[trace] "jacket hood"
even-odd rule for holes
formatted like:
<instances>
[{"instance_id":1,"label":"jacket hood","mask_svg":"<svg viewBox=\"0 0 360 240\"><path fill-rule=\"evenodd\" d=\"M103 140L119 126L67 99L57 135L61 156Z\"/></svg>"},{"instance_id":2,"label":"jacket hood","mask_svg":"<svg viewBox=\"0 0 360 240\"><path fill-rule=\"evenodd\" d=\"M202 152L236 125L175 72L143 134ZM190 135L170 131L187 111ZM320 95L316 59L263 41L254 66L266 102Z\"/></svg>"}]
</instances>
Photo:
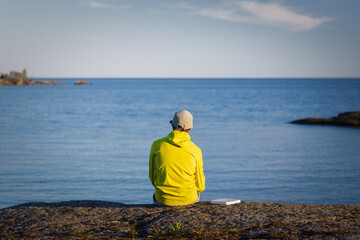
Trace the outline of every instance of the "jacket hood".
<instances>
[{"instance_id":1,"label":"jacket hood","mask_svg":"<svg viewBox=\"0 0 360 240\"><path fill-rule=\"evenodd\" d=\"M190 143L190 139L191 139L190 135L186 132L175 130L168 134L167 138L170 143L179 147L183 147L188 144Z\"/></svg>"}]
</instances>

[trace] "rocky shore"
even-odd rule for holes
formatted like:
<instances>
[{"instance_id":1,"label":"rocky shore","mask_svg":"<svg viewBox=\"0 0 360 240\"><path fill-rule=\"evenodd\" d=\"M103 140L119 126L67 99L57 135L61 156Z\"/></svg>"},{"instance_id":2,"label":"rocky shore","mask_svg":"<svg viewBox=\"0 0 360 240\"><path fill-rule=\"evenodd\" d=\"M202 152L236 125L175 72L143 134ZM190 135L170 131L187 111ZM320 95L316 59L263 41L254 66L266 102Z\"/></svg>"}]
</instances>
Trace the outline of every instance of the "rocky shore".
<instances>
[{"instance_id":1,"label":"rocky shore","mask_svg":"<svg viewBox=\"0 0 360 240\"><path fill-rule=\"evenodd\" d=\"M32 79L28 80L24 80L19 78L12 79L4 78L0 78L0 86L22 86L31 85L29 86L36 85L61 85L55 81L36 81Z\"/></svg>"},{"instance_id":2,"label":"rocky shore","mask_svg":"<svg viewBox=\"0 0 360 240\"><path fill-rule=\"evenodd\" d=\"M360 205L328 205L292 204L261 202L244 202L229 206L212 204L208 202L200 202L193 205L181 207L163 207L152 205L128 205L120 203L99 201L71 201L56 203L28 203L0 210L0 239L20 239L24 238L39 239L114 239L133 238L144 239L148 238L165 239L251 239L360 239Z\"/></svg>"},{"instance_id":3,"label":"rocky shore","mask_svg":"<svg viewBox=\"0 0 360 240\"><path fill-rule=\"evenodd\" d=\"M291 122L291 123L298 124L321 125L326 125L343 126L347 126L360 127L360 111L354 111L350 112L340 113L337 117L327 118L308 118L296 120Z\"/></svg>"},{"instance_id":4,"label":"rocky shore","mask_svg":"<svg viewBox=\"0 0 360 240\"><path fill-rule=\"evenodd\" d=\"M45 85L63 85L55 81L35 81L32 77L30 80L27 76L26 68L22 72L12 71L8 74L0 74L0 86L24 86ZM80 80L74 82L74 85L90 85L86 81Z\"/></svg>"}]
</instances>

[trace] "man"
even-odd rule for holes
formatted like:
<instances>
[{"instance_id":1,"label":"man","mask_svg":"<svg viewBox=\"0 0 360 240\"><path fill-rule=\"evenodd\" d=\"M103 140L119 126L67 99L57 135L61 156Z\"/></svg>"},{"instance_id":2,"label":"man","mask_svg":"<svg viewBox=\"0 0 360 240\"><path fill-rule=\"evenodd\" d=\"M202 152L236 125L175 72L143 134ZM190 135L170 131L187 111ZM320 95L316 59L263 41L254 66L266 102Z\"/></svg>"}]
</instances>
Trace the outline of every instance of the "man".
<instances>
[{"instance_id":1,"label":"man","mask_svg":"<svg viewBox=\"0 0 360 240\"><path fill-rule=\"evenodd\" d=\"M168 134L168 136L157 140L152 143L149 159L149 178L152 184L155 188L155 193L153 197L154 202L162 205L173 206L188 205L199 201L200 196L200 192L204 191L205 187L205 177L203 171L203 163L201 150L194 143L190 141L190 137L189 133L193 126L193 117L190 112L184 110L176 112L172 121L170 121L173 131Z\"/></svg>"}]
</instances>

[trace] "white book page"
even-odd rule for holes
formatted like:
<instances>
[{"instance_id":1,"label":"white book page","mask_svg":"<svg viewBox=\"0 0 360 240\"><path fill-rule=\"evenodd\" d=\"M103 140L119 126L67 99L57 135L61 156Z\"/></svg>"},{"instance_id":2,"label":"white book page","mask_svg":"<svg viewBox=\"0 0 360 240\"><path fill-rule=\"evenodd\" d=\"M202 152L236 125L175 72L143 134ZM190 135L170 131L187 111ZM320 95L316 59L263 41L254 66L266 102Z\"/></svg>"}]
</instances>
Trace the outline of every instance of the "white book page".
<instances>
[{"instance_id":1,"label":"white book page","mask_svg":"<svg viewBox=\"0 0 360 240\"><path fill-rule=\"evenodd\" d=\"M238 199L220 198L222 199L216 199L211 201L211 203L216 204L230 205L231 204L239 203L242 201Z\"/></svg>"}]
</instances>

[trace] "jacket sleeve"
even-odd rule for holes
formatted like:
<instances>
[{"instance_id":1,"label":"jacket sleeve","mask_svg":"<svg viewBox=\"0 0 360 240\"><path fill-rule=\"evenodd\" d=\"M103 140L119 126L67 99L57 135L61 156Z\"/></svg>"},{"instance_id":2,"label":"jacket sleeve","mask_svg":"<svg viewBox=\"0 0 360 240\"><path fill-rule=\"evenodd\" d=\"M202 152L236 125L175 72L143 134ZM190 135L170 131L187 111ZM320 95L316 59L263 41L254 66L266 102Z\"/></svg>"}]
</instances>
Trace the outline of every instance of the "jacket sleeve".
<instances>
[{"instance_id":1,"label":"jacket sleeve","mask_svg":"<svg viewBox=\"0 0 360 240\"><path fill-rule=\"evenodd\" d=\"M205 177L203 171L203 162L201 150L200 150L196 160L197 160L196 170L195 177L196 175L196 180L197 192L199 193L205 190Z\"/></svg>"},{"instance_id":2,"label":"jacket sleeve","mask_svg":"<svg viewBox=\"0 0 360 240\"><path fill-rule=\"evenodd\" d=\"M154 184L154 142L151 147L149 158L149 178L153 186Z\"/></svg>"}]
</instances>

